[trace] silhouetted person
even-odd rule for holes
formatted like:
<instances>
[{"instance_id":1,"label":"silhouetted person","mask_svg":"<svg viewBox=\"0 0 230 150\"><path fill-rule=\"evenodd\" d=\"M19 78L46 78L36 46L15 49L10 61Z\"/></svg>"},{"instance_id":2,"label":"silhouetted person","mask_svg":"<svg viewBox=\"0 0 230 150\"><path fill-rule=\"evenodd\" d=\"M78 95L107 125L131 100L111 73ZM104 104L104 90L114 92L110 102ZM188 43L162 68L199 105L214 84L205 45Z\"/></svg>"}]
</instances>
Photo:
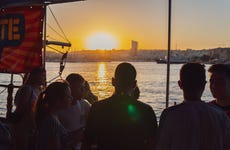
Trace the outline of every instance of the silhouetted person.
<instances>
[{"instance_id":1,"label":"silhouetted person","mask_svg":"<svg viewBox=\"0 0 230 150\"><path fill-rule=\"evenodd\" d=\"M164 110L160 118L159 131L158 140L156 150L230 150L230 121L225 113L207 104L201 100L201 97L205 87L206 82L205 71L204 65L197 63L188 63L183 65L180 71L180 79L178 83L183 92L184 101L180 104L175 106L170 107Z\"/></svg>"},{"instance_id":2,"label":"silhouetted person","mask_svg":"<svg viewBox=\"0 0 230 150\"><path fill-rule=\"evenodd\" d=\"M230 118L230 64L215 64L211 66L208 71L211 73L210 80L210 88L212 95L216 99L210 102L209 103L214 105L226 112L226 113Z\"/></svg>"},{"instance_id":3,"label":"silhouetted person","mask_svg":"<svg viewBox=\"0 0 230 150\"><path fill-rule=\"evenodd\" d=\"M85 88L85 81L83 77L79 74L75 73L72 73L67 76L66 80L69 82L71 90L71 94L73 98L71 103L67 108L60 111L57 114L60 121L67 130L71 132L71 131L80 130L84 128L86 123L86 120L88 116L90 110L91 104L90 106L89 102L84 99L83 99ZM73 150L80 150L81 146L81 142L77 143L76 142L75 149Z\"/></svg>"},{"instance_id":4,"label":"silhouetted person","mask_svg":"<svg viewBox=\"0 0 230 150\"><path fill-rule=\"evenodd\" d=\"M65 109L68 107L72 100L71 91L69 85L66 81L62 80L60 80L50 84L43 93L40 94L37 105L36 117L36 121L38 132L36 139L36 144L34 149L39 150L64 150L71 147L72 142L76 142L79 140L78 138L78 134L76 131L76 134L72 132L72 133L68 132L65 128L60 122L58 118L57 114L60 110Z\"/></svg>"},{"instance_id":5,"label":"silhouetted person","mask_svg":"<svg viewBox=\"0 0 230 150\"><path fill-rule=\"evenodd\" d=\"M45 83L45 75L46 71L43 67L38 67L33 69L30 73L28 78L25 82L23 86L19 88L15 96L14 102L16 107L12 117L13 122L14 122L12 135L15 147L19 150L25 150L29 149L29 145L30 137L33 133L36 127L35 122L35 108L39 94L41 93L42 87Z\"/></svg>"},{"instance_id":6,"label":"silhouetted person","mask_svg":"<svg viewBox=\"0 0 230 150\"><path fill-rule=\"evenodd\" d=\"M12 142L11 139L12 141L11 136L9 130L6 128L2 122L0 122L0 150L8 150L13 147L11 147Z\"/></svg>"},{"instance_id":7,"label":"silhouetted person","mask_svg":"<svg viewBox=\"0 0 230 150\"><path fill-rule=\"evenodd\" d=\"M90 104L92 104L97 101L98 101L98 97L93 94L90 88L90 86L88 82L86 80L85 83L85 87L84 94L83 98L87 100Z\"/></svg>"},{"instance_id":8,"label":"silhouetted person","mask_svg":"<svg viewBox=\"0 0 230 150\"><path fill-rule=\"evenodd\" d=\"M115 88L114 94L110 97L106 99L96 102L92 105L88 120L86 127L85 134L86 141L88 148L94 148L96 147L101 150L144 150L153 148L153 144L156 132L157 127L157 123L155 114L152 108L148 105L136 100L132 95L136 87L136 71L133 65L124 62L118 65L115 71L115 75L112 79L112 84Z\"/></svg>"}]
</instances>

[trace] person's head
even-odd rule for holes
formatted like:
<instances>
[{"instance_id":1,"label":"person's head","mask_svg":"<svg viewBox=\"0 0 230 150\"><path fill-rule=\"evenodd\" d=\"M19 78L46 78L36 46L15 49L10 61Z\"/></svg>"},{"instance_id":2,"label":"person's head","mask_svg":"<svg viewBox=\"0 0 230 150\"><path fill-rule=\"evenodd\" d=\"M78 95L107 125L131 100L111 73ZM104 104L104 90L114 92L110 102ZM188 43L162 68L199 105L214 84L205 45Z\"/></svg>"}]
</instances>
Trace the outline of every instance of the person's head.
<instances>
[{"instance_id":1,"label":"person's head","mask_svg":"<svg viewBox=\"0 0 230 150\"><path fill-rule=\"evenodd\" d=\"M210 79L210 89L213 96L215 98L218 100L221 99L221 100L228 99L230 98L230 64L213 64L208 70L210 73L211 74Z\"/></svg>"},{"instance_id":2,"label":"person's head","mask_svg":"<svg viewBox=\"0 0 230 150\"><path fill-rule=\"evenodd\" d=\"M132 64L126 62L122 62L124 63L121 63L116 67L115 72L114 78L112 78L112 84L115 88L116 92L132 92L135 89L136 85L136 70ZM131 89L132 91L130 91Z\"/></svg>"},{"instance_id":3,"label":"person's head","mask_svg":"<svg viewBox=\"0 0 230 150\"><path fill-rule=\"evenodd\" d=\"M45 68L41 67L37 67L33 69L32 69L30 73L29 72L29 76L26 82L28 84L44 85L45 84L45 80L46 72Z\"/></svg>"},{"instance_id":4,"label":"person's head","mask_svg":"<svg viewBox=\"0 0 230 150\"><path fill-rule=\"evenodd\" d=\"M205 70L205 66L201 64L197 63L188 63L183 65L180 71L180 79L178 82L179 87L183 90L184 94L185 94L188 96L192 96L200 98L202 95L203 91L205 87L206 81Z\"/></svg>"},{"instance_id":5,"label":"person's head","mask_svg":"<svg viewBox=\"0 0 230 150\"><path fill-rule=\"evenodd\" d=\"M85 81L84 91L84 95L83 98L87 100L90 104L92 104L97 101L98 101L98 97L92 93L91 88L90 90L90 86L88 82L89 81Z\"/></svg>"},{"instance_id":6,"label":"person's head","mask_svg":"<svg viewBox=\"0 0 230 150\"><path fill-rule=\"evenodd\" d=\"M78 100L82 98L83 98L84 94L85 85L85 81L83 77L79 74L75 73L72 73L68 75L66 79L69 82L71 90L72 95L74 100Z\"/></svg>"},{"instance_id":7,"label":"person's head","mask_svg":"<svg viewBox=\"0 0 230 150\"><path fill-rule=\"evenodd\" d=\"M58 81L51 83L40 95L38 99L37 105L37 109L36 114L38 122L39 121L49 112L54 112L67 108L70 103L72 99L70 88L68 82L64 80L58 80Z\"/></svg>"}]
</instances>

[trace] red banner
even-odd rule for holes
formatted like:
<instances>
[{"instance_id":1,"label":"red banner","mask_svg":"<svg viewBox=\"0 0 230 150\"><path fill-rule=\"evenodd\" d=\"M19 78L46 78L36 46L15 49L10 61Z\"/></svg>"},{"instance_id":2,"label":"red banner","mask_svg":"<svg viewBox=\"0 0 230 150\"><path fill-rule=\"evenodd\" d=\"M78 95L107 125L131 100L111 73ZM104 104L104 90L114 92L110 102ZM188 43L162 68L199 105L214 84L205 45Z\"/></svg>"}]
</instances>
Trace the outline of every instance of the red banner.
<instances>
[{"instance_id":1,"label":"red banner","mask_svg":"<svg viewBox=\"0 0 230 150\"><path fill-rule=\"evenodd\" d=\"M9 8L1 9L0 14L0 72L13 73L24 73L28 72L33 68L42 65L42 35L43 23L44 11L42 6L25 6L23 7L13 7Z\"/></svg>"}]
</instances>

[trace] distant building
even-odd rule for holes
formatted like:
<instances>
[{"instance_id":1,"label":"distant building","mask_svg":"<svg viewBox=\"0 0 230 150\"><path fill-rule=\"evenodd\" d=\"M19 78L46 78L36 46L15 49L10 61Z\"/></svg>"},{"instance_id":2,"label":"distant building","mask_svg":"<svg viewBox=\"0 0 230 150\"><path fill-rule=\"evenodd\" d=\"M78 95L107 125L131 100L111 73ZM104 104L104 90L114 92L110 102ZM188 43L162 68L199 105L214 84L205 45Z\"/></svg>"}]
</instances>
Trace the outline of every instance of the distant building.
<instances>
[{"instance_id":1,"label":"distant building","mask_svg":"<svg viewBox=\"0 0 230 150\"><path fill-rule=\"evenodd\" d=\"M131 42L131 54L132 56L136 56L137 54L138 46L138 42L133 40Z\"/></svg>"},{"instance_id":2,"label":"distant building","mask_svg":"<svg viewBox=\"0 0 230 150\"><path fill-rule=\"evenodd\" d=\"M220 63L229 62L230 58L230 48L215 48L214 50L213 48L211 55L212 53L211 58L212 59L216 61L218 62L216 63Z\"/></svg>"}]
</instances>

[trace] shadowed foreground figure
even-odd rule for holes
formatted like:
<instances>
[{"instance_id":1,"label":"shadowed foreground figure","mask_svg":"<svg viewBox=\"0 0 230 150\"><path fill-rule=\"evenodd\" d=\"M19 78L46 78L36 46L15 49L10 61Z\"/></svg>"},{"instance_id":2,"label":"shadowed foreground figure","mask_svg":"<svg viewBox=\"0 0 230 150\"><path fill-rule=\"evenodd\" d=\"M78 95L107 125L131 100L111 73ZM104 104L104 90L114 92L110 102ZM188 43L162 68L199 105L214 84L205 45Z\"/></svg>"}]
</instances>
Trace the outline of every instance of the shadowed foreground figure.
<instances>
[{"instance_id":1,"label":"shadowed foreground figure","mask_svg":"<svg viewBox=\"0 0 230 150\"><path fill-rule=\"evenodd\" d=\"M181 104L174 106L168 108L163 111L161 117L160 116L159 132L156 149L159 150L230 150L230 121L225 113L210 105L205 103L201 99L202 94L204 90L206 82L205 79L205 70L203 65L196 63L189 63L184 65L183 65L180 71L180 79L178 83L183 92L184 100Z\"/></svg>"},{"instance_id":2,"label":"shadowed foreground figure","mask_svg":"<svg viewBox=\"0 0 230 150\"><path fill-rule=\"evenodd\" d=\"M31 149L40 150L65 150L70 149L80 140L79 138L79 134L82 134L77 131L79 130L70 132L61 124L59 119L58 118L57 113L61 110L66 109L72 100L71 91L69 85L66 81L62 80L58 80L58 81L52 83L48 86L44 92L40 94L37 105L36 118L37 127L38 133L36 137L35 147Z\"/></svg>"},{"instance_id":3,"label":"shadowed foreground figure","mask_svg":"<svg viewBox=\"0 0 230 150\"><path fill-rule=\"evenodd\" d=\"M72 73L68 75L66 79L70 85L71 93L71 94L73 98L70 105L65 109L62 110L58 112L58 117L63 126L69 131L74 131L79 130L79 134L80 132L82 133L79 138L82 137L83 133L83 129L84 129L87 118L90 108L91 104L90 106L89 102L84 99L83 98L84 93L85 81L83 77L79 74L75 73ZM79 142L75 144L74 149L75 150L80 150L81 148L81 143L79 140Z\"/></svg>"},{"instance_id":4,"label":"shadowed foreground figure","mask_svg":"<svg viewBox=\"0 0 230 150\"><path fill-rule=\"evenodd\" d=\"M141 150L152 149L156 131L157 127L157 123L155 114L151 107L148 105L136 100L132 95L136 86L136 71L134 67L129 63L122 63L117 66L115 72L115 76L112 80L112 84L115 88L115 91L113 95L107 99L96 102L92 105L85 131L85 136L88 149L92 148L100 150Z\"/></svg>"},{"instance_id":5,"label":"shadowed foreground figure","mask_svg":"<svg viewBox=\"0 0 230 150\"><path fill-rule=\"evenodd\" d=\"M1 123L3 122L0 122L0 150L10 150L8 149L12 148L12 143L11 139L12 141L10 133L6 127Z\"/></svg>"},{"instance_id":6,"label":"shadowed foreground figure","mask_svg":"<svg viewBox=\"0 0 230 150\"><path fill-rule=\"evenodd\" d=\"M90 104L92 104L97 101L98 101L98 97L92 93L91 88L90 90L90 86L88 82L89 81L85 81L85 87L84 94L83 98L87 100Z\"/></svg>"},{"instance_id":7,"label":"shadowed foreground figure","mask_svg":"<svg viewBox=\"0 0 230 150\"><path fill-rule=\"evenodd\" d=\"M211 66L208 71L209 71L211 75L210 78L210 88L212 95L216 99L208 103L215 105L222 110L225 111L229 118L230 118L230 64L215 64Z\"/></svg>"},{"instance_id":8,"label":"shadowed foreground figure","mask_svg":"<svg viewBox=\"0 0 230 150\"><path fill-rule=\"evenodd\" d=\"M21 87L20 87L15 96L14 100L16 108L10 119L14 122L13 127L13 132L12 136L14 145L14 148L18 150L26 150L30 149L31 139L29 138L33 135L36 128L35 121L35 109L38 97L41 92L43 87L45 84L45 75L46 71L43 67L38 67L33 69L30 73L28 78L25 82L25 84Z\"/></svg>"}]
</instances>

